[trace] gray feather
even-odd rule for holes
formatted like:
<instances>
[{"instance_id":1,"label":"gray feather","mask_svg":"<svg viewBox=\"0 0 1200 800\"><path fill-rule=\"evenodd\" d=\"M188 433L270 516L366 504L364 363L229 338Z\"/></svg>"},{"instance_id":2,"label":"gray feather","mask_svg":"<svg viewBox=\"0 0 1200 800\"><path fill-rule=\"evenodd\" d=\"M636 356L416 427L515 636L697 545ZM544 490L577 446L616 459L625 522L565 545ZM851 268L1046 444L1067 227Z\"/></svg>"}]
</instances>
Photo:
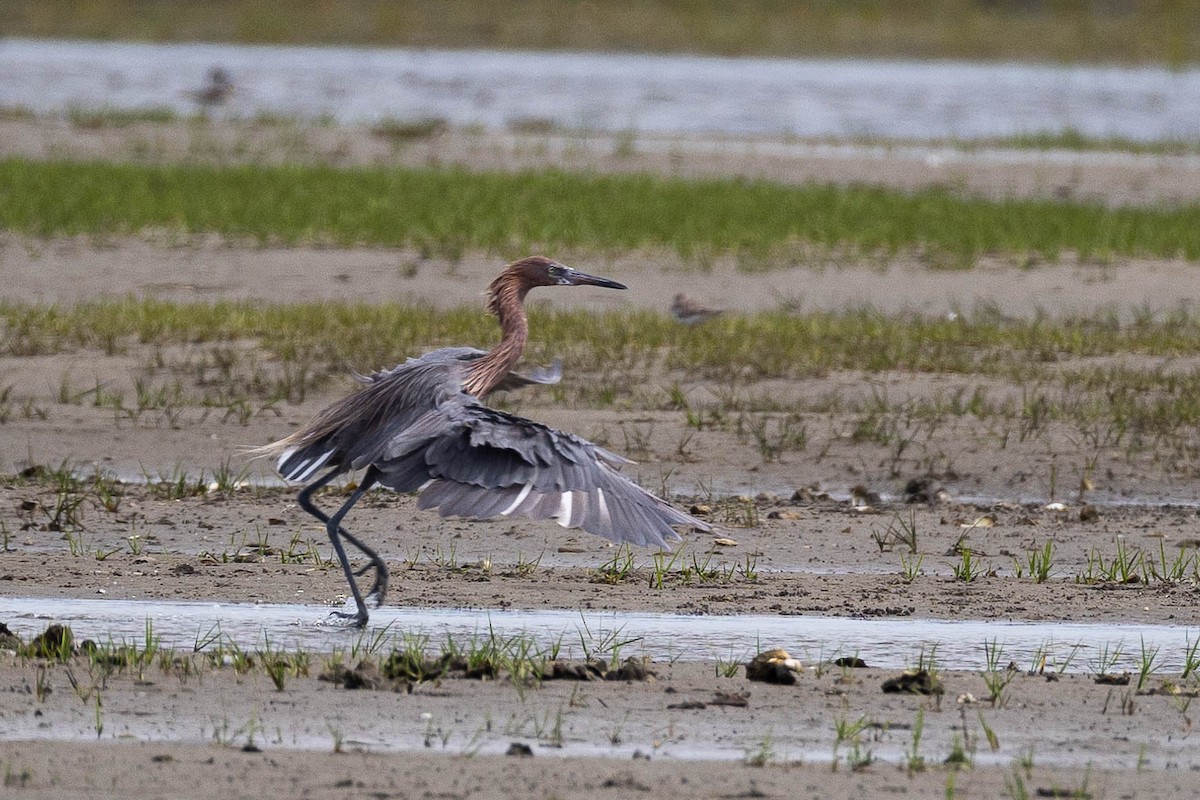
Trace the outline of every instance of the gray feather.
<instances>
[{"instance_id":1,"label":"gray feather","mask_svg":"<svg viewBox=\"0 0 1200 800\"><path fill-rule=\"evenodd\" d=\"M536 519L557 518L565 491L571 493L571 509L564 525L581 528L615 542L660 545L678 537L671 526L688 526L707 531L710 525L675 509L617 472L613 466L631 462L582 438L487 406L461 390L469 366L484 353L469 347L435 350L390 369L360 377L365 388L331 406L297 437L297 445L279 464L284 477L307 476L319 458L326 457L319 469L377 468L381 484L399 491L414 491L432 479L417 501L420 509L436 508L443 516L489 518L506 512ZM511 387L557 381L562 371L556 366L524 377L512 372L506 380ZM525 485L532 487L517 504Z\"/></svg>"}]
</instances>

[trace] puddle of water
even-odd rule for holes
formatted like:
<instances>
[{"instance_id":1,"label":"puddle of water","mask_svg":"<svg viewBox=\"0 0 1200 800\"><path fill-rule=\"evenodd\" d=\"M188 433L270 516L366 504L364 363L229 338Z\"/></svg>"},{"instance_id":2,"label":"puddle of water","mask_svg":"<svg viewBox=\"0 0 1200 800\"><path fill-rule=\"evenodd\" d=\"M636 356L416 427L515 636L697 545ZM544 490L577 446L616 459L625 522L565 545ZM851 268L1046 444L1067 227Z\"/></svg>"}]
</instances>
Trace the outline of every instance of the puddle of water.
<instances>
[{"instance_id":1,"label":"puddle of water","mask_svg":"<svg viewBox=\"0 0 1200 800\"><path fill-rule=\"evenodd\" d=\"M953 62L893 62L860 60L741 59L672 55L360 48L82 42L0 39L0 106L20 106L52 114L73 106L123 108L168 107L185 114L197 110L191 92L204 84L207 71L217 65L229 71L236 87L223 113L245 117L266 113L295 117L330 116L342 122L436 117L460 126L477 125L499 131L520 120L536 120L565 128L659 134L721 134L737 136L971 138L1075 130L1089 136L1189 140L1200 136L1200 70Z\"/></svg>"},{"instance_id":2,"label":"puddle of water","mask_svg":"<svg viewBox=\"0 0 1200 800\"><path fill-rule=\"evenodd\" d=\"M368 632L321 624L329 609L318 606L0 598L0 619L26 638L53 622L70 624L78 637L141 644L149 621L162 646L186 650L216 633L250 651L264 645L320 652L369 642L382 631L383 651L402 633L425 633L435 647L447 637L525 634L544 646L560 641L564 655L579 656L585 643L594 649L613 638L627 642L623 654L647 654L658 660L743 659L760 648L783 645L807 661L852 653L883 669L907 667L935 648L939 668L978 671L985 667L984 641L995 640L1005 645L1000 666L1011 660L1026 669L1041 649L1058 665L1070 657L1069 673L1093 671L1105 654L1117 654L1109 669L1136 671L1142 650L1158 651L1154 669L1159 675L1178 674L1190 643L1200 638L1200 630L1164 625L1139 626L961 621L840 619L827 617L705 616L451 609L389 608L375 610ZM508 717L489 704L464 710L443 693L379 698L384 713L334 722L349 748L395 753L434 747L448 753L503 754L514 739L529 742L539 757L605 757L628 760L639 750L656 758L741 761L767 744L779 760L830 763L833 720L806 714L804 705L774 710L766 703L768 742L758 727L740 727L724 714L687 717L677 737L662 738L661 720L620 717L620 710L594 704L585 724L568 725L556 746L540 727L553 711L523 710ZM1036 752L1039 766L1104 764L1109 768L1200 768L1189 741L1168 731L1118 728L1119 734L1018 724L1002 731L1003 751L975 753L976 763L1007 765L1017 753ZM139 741L231 742L236 747L247 738L246 727L259 719L264 745L328 751L335 727L267 705L257 710L216 705L181 727L178 713L138 707L134 698L129 709L106 711L110 736ZM0 718L0 739L95 740L95 717L88 705L69 702L45 707L45 714L17 713ZM867 745L880 764L903 765L910 743L909 728L899 727ZM922 751L931 756L949 752L958 730L952 713L932 722L922 738ZM621 744L611 743L609 729L624 731ZM903 711L886 719L908 723ZM446 724L447 738L430 737Z\"/></svg>"},{"instance_id":3,"label":"puddle of water","mask_svg":"<svg viewBox=\"0 0 1200 800\"><path fill-rule=\"evenodd\" d=\"M1044 652L1050 665L1068 662L1067 671L1097 671L1103 660L1110 671L1137 670L1143 654L1157 650L1156 671L1181 672L1191 644L1200 638L1200 631L1179 626L909 619L875 620L809 616L685 616L653 613L402 608L388 607L372 611L372 624L365 634L328 621L328 608L320 606L0 597L0 619L26 640L54 622L70 625L78 639L144 643L148 621L164 647L188 650L218 633L246 650L262 646L268 639L271 646L320 652L349 647L362 637L425 634L434 646L450 637L460 642L494 632L499 637L530 636L542 647L560 644L562 656L581 657L585 649L602 649L606 642L627 642L622 653L648 655L657 660L743 660L762 649L781 646L807 661L856 655L875 668L913 667L921 653L934 653L940 669L981 670L987 665L983 644L994 641L1002 647L1001 661L1027 669Z\"/></svg>"}]
</instances>

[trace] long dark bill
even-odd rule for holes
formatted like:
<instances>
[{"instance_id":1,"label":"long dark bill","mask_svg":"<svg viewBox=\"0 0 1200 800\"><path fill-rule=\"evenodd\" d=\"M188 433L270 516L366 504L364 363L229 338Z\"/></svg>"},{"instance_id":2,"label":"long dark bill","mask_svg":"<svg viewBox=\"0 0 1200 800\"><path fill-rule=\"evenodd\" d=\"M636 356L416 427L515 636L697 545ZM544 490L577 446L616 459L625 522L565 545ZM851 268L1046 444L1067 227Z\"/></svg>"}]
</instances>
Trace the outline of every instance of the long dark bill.
<instances>
[{"instance_id":1,"label":"long dark bill","mask_svg":"<svg viewBox=\"0 0 1200 800\"><path fill-rule=\"evenodd\" d=\"M570 285L589 285L622 290L629 288L618 282L605 278L591 275L568 268L567 273L563 276Z\"/></svg>"}]
</instances>

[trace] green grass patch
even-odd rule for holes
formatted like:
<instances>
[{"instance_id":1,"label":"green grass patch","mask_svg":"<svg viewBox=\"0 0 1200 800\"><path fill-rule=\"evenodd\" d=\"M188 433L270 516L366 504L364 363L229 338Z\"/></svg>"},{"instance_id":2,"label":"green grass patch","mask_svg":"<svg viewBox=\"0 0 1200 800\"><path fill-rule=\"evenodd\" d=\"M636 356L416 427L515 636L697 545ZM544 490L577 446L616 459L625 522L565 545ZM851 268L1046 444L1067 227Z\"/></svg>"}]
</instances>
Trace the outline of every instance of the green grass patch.
<instances>
[{"instance_id":1,"label":"green grass patch","mask_svg":"<svg viewBox=\"0 0 1200 800\"><path fill-rule=\"evenodd\" d=\"M914 249L945 254L964 265L983 253L1037 254L1050 260L1069 250L1084 258L1135 255L1200 259L1200 204L1153 208L1107 208L1100 205L1021 199L998 201L961 197L948 190L930 189L911 194L872 187L784 186L761 181L668 179L644 175L610 176L566 172L474 173L456 169L336 168L317 166L146 165L0 160L0 229L39 236L83 234L105 236L159 230L247 237L261 242L408 245L451 259L473 249L512 255L539 249L620 253L645 248L672 248L687 260L724 252L746 253L755 264L786 264L795 247L849 248L874 253Z\"/></svg>"},{"instance_id":2,"label":"green grass patch","mask_svg":"<svg viewBox=\"0 0 1200 800\"><path fill-rule=\"evenodd\" d=\"M946 0L894 2L851 0L797 3L784 0L610 0L584 3L555 0L500 0L483 4L474 0L296 0L283 4L265 4L257 0L105 0L6 0L5 35L73 38L385 45L690 52L731 55L1032 59L1055 61L1109 60L1179 64L1200 60L1199 16L1193 0L1170 2L1029 2L1025 0Z\"/></svg>"},{"instance_id":3,"label":"green grass patch","mask_svg":"<svg viewBox=\"0 0 1200 800\"><path fill-rule=\"evenodd\" d=\"M1020 375L1070 359L1126 354L1173 356L1200 353L1200 318L1181 311L1166 320L1123 325L1111 317L1007 320L983 311L953 320L859 310L797 314L774 312L724 317L700 328L681 326L666 315L649 311L606 312L533 310L529 359L563 356L582 369L634 369L660 363L701 375L796 379L836 369L868 371L903 370L965 374ZM184 304L133 298L64 307L0 302L0 355L27 356L92 349L116 354L133 345L200 344L254 340L281 359L305 358L327 365L364 369L389 366L401 358L440 346L472 343L485 348L498 338L494 320L477 308L442 310L398 304L322 303L283 305L237 302ZM1151 373L1108 367L1061 372L1064 385L1089 392L1119 384L1135 395L1158 389L1185 393L1196 387L1185 376L1161 369Z\"/></svg>"},{"instance_id":4,"label":"green grass patch","mask_svg":"<svg viewBox=\"0 0 1200 800\"><path fill-rule=\"evenodd\" d=\"M1062 131L1028 133L990 140L960 142L959 147L970 150L988 146L1035 150L1049 150L1053 149L1086 152L1122 152L1149 155L1192 155L1200 153L1200 142L1183 139L1170 139L1158 141L1140 141L1122 137L1091 137L1076 129L1068 128Z\"/></svg>"},{"instance_id":5,"label":"green grass patch","mask_svg":"<svg viewBox=\"0 0 1200 800\"><path fill-rule=\"evenodd\" d=\"M88 130L95 130L107 128L122 128L141 123L163 124L177 121L179 117L175 111L167 107L153 107L134 109L71 107L66 116L73 127Z\"/></svg>"},{"instance_id":6,"label":"green grass patch","mask_svg":"<svg viewBox=\"0 0 1200 800\"><path fill-rule=\"evenodd\" d=\"M18 105L12 105L10 106L0 106L0 122L31 121L37 119L37 113L32 109L26 106Z\"/></svg>"},{"instance_id":7,"label":"green grass patch","mask_svg":"<svg viewBox=\"0 0 1200 800\"><path fill-rule=\"evenodd\" d=\"M1140 140L1116 136L1098 137L1087 134L1075 128L1067 128L1060 131L1032 132L985 138L901 138L867 135L844 137L812 137L793 140L813 144L850 145L891 150L903 147L940 147L969 153L987 149L1006 149L1044 151L1049 150L1063 150L1077 152L1118 152L1142 155L1165 156L1195 155L1200 152L1200 142L1188 139Z\"/></svg>"},{"instance_id":8,"label":"green grass patch","mask_svg":"<svg viewBox=\"0 0 1200 800\"><path fill-rule=\"evenodd\" d=\"M381 120L370 128L372 135L396 142L418 141L432 138L448 130L448 123L443 118L421 118L413 120L403 120L389 117Z\"/></svg>"},{"instance_id":9,"label":"green grass patch","mask_svg":"<svg viewBox=\"0 0 1200 800\"><path fill-rule=\"evenodd\" d=\"M1074 440L1093 448L1114 447L1136 452L1165 443L1194 463L1193 433L1200 424L1200 367L1187 359L1200 351L1200 317L1182 311L1165 318L1122 323L1113 318L1009 320L984 310L953 320L862 311L728 315L701 327L682 326L664 314L640 310L595 314L584 311L550 312L531 312L532 337L526 362L544 364L560 357L567 366L568 381L547 389L552 402L565 407L675 408L695 427L734 430L756 440L765 459L811 445L803 414L843 414L848 440L902 449L957 417L997 420L1001 443L1040 437L1053 426L1066 426ZM307 393L355 370L366 373L440 346L470 344L486 348L498 338L494 320L475 307L444 311L394 304L314 303L288 306L247 303L180 304L132 299L58 307L0 302L0 355L21 357L67 352L136 355L144 364L131 381L77 386L64 374L56 402L110 408L116 420L178 427L198 415L245 424L283 402L304 401ZM858 375L901 371L984 377L972 387L970 377L947 383L944 391L895 397L866 385L819 396L785 396L760 388L760 380L820 378L832 372ZM0 422L49 414L46 400L0 384ZM689 407L678 384L705 384L713 397Z\"/></svg>"}]
</instances>

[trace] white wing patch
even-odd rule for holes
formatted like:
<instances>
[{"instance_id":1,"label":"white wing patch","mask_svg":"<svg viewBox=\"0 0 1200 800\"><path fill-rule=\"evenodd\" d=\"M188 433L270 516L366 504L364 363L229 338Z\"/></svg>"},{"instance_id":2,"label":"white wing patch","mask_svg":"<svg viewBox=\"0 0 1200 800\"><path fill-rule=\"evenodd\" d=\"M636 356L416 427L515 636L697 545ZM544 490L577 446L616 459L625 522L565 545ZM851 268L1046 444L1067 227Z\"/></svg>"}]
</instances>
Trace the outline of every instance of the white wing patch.
<instances>
[{"instance_id":1,"label":"white wing patch","mask_svg":"<svg viewBox=\"0 0 1200 800\"><path fill-rule=\"evenodd\" d=\"M326 462L332 454L336 451L332 448L311 462L298 474L294 472L288 476L289 480L300 482L304 481Z\"/></svg>"},{"instance_id":2,"label":"white wing patch","mask_svg":"<svg viewBox=\"0 0 1200 800\"><path fill-rule=\"evenodd\" d=\"M515 512L528 496L532 489L533 485L531 481L530 483L524 483L522 490L511 504L499 512L502 515L507 516Z\"/></svg>"},{"instance_id":3,"label":"white wing patch","mask_svg":"<svg viewBox=\"0 0 1200 800\"><path fill-rule=\"evenodd\" d=\"M596 492L600 516L603 522L606 527L611 525L611 516L607 504L603 488L597 487Z\"/></svg>"},{"instance_id":4,"label":"white wing patch","mask_svg":"<svg viewBox=\"0 0 1200 800\"><path fill-rule=\"evenodd\" d=\"M570 491L564 491L561 495L560 503L558 511L554 516L557 520L559 525L563 527L569 527L570 523L573 501L573 493Z\"/></svg>"},{"instance_id":5,"label":"white wing patch","mask_svg":"<svg viewBox=\"0 0 1200 800\"><path fill-rule=\"evenodd\" d=\"M281 454L278 460L276 470L282 472L283 464L295 453L297 448L289 448Z\"/></svg>"}]
</instances>

